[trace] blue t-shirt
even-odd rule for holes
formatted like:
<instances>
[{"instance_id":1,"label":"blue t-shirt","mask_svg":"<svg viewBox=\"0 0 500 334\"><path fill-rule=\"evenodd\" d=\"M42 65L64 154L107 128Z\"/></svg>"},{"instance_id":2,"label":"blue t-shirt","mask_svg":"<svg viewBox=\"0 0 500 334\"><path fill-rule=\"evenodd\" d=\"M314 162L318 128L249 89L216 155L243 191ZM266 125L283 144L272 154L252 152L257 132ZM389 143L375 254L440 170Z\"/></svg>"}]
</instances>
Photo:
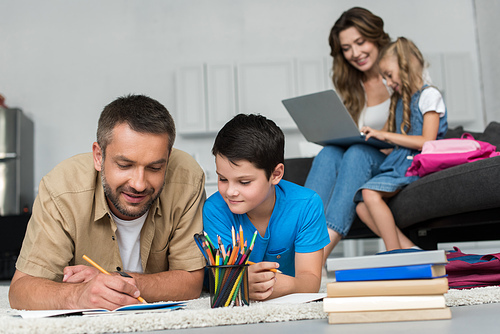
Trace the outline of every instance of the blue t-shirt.
<instances>
[{"instance_id":1,"label":"blue t-shirt","mask_svg":"<svg viewBox=\"0 0 500 334\"><path fill-rule=\"evenodd\" d=\"M319 250L326 246L329 242L322 200L314 191L284 180L282 180L275 187L276 199L274 209L267 227L264 238L258 232L254 247L249 260L256 263L264 261L277 262L281 265L279 269L285 274L295 277L295 253L307 253ZM249 219L246 214L233 214L218 191L205 202L203 210L203 217L204 229L212 241L217 240L217 235L220 236L225 247L232 244L231 228L238 232L241 224L245 240L250 243L256 229Z\"/></svg>"}]
</instances>

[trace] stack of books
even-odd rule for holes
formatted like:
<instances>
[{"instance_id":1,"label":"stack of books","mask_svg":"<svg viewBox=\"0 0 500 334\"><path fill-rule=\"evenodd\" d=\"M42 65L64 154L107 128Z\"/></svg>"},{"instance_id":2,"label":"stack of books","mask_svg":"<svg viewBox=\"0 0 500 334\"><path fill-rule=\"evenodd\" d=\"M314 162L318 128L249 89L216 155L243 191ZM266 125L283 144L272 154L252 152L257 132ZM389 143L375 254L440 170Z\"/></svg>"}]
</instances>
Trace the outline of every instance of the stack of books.
<instances>
[{"instance_id":1,"label":"stack of books","mask_svg":"<svg viewBox=\"0 0 500 334\"><path fill-rule=\"evenodd\" d=\"M447 258L444 249L435 251L425 251L394 253L346 258L332 258L327 260L327 270L335 272L336 281L327 284L327 297L323 299L324 311L328 313L329 324L428 320L451 319L451 310L446 306L444 294L448 291L448 282L445 269Z\"/></svg>"}]
</instances>

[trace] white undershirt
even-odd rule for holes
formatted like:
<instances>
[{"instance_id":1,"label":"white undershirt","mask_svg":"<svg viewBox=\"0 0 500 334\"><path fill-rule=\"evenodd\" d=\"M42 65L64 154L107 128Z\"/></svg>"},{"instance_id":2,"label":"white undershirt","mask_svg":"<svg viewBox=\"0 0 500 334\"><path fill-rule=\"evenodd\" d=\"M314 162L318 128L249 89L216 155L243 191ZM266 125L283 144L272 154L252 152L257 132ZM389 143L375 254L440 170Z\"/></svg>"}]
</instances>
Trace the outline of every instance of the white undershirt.
<instances>
[{"instance_id":1,"label":"white undershirt","mask_svg":"<svg viewBox=\"0 0 500 334\"><path fill-rule=\"evenodd\" d=\"M112 214L114 220L117 226L117 230L116 235L123 266L123 271L143 273L140 250L140 233L148 213L147 211L143 216L133 220L123 220Z\"/></svg>"}]
</instances>

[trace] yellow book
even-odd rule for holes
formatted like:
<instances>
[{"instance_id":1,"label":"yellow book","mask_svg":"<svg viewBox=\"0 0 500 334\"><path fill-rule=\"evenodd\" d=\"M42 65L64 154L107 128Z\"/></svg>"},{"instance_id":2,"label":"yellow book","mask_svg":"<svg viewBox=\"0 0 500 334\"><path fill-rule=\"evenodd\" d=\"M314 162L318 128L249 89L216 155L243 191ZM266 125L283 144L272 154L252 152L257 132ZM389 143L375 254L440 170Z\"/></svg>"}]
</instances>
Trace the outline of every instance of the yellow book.
<instances>
[{"instance_id":1,"label":"yellow book","mask_svg":"<svg viewBox=\"0 0 500 334\"><path fill-rule=\"evenodd\" d=\"M425 295L444 294L449 290L447 277L442 277L444 278L409 280L392 280L370 281L331 282L327 284L327 297L346 297L369 296L380 296L417 295Z\"/></svg>"},{"instance_id":2,"label":"yellow book","mask_svg":"<svg viewBox=\"0 0 500 334\"><path fill-rule=\"evenodd\" d=\"M452 316L450 307L446 307L442 308L438 308L414 310L377 311L359 312L344 312L328 313L328 324L334 324L359 323L391 322L408 321L435 320L451 319Z\"/></svg>"}]
</instances>

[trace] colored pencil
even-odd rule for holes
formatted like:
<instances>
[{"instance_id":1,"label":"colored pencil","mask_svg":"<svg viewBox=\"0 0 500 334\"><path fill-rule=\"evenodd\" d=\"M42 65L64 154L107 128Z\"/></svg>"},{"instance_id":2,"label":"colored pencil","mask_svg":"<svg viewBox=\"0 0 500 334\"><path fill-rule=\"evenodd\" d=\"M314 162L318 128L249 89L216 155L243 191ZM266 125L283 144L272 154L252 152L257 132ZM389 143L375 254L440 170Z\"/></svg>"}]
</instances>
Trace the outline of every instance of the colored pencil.
<instances>
[{"instance_id":1,"label":"colored pencil","mask_svg":"<svg viewBox=\"0 0 500 334\"><path fill-rule=\"evenodd\" d=\"M250 244L250 247L253 247L254 244L257 236L258 231L257 230L255 231Z\"/></svg>"},{"instance_id":2,"label":"colored pencil","mask_svg":"<svg viewBox=\"0 0 500 334\"><path fill-rule=\"evenodd\" d=\"M238 255L239 247L240 246L236 246L236 248L232 250L231 256L228 261L228 265L234 265L235 262Z\"/></svg>"},{"instance_id":3,"label":"colored pencil","mask_svg":"<svg viewBox=\"0 0 500 334\"><path fill-rule=\"evenodd\" d=\"M211 240L206 232L204 232L204 235L209 244L209 245L211 248L212 249L215 251L216 247L215 246Z\"/></svg>"},{"instance_id":4,"label":"colored pencil","mask_svg":"<svg viewBox=\"0 0 500 334\"><path fill-rule=\"evenodd\" d=\"M207 261L214 282L211 288L213 295L211 295L211 307L248 304L248 291L241 291L242 288L248 289L248 282L244 279L244 271L247 270L245 266L248 262L250 255L254 248L258 231L254 231L251 241L244 239L244 234L242 224L237 230L233 225L231 228L231 239L232 243L225 248L221 238L218 234L215 245L205 231L194 236L197 244ZM276 269L270 269L277 274L282 272Z\"/></svg>"},{"instance_id":5,"label":"colored pencil","mask_svg":"<svg viewBox=\"0 0 500 334\"><path fill-rule=\"evenodd\" d=\"M202 254L205 258L206 261L209 262L209 259L207 254L203 248L202 243L203 242L202 238L199 234L195 234L194 237L196 243Z\"/></svg>"},{"instance_id":6,"label":"colored pencil","mask_svg":"<svg viewBox=\"0 0 500 334\"><path fill-rule=\"evenodd\" d=\"M213 255L210 249L209 248L208 243L207 241L203 241L202 246L203 244L203 248L204 248L209 259L209 262L211 265L215 265L215 260Z\"/></svg>"},{"instance_id":7,"label":"colored pencil","mask_svg":"<svg viewBox=\"0 0 500 334\"><path fill-rule=\"evenodd\" d=\"M239 230L240 240L239 239L240 243L240 250L241 254L244 254L244 241L242 225L240 224Z\"/></svg>"},{"instance_id":8,"label":"colored pencil","mask_svg":"<svg viewBox=\"0 0 500 334\"><path fill-rule=\"evenodd\" d=\"M234 249L236 245L236 241L235 232L234 226L232 226L232 231L231 229L232 237L232 245L233 249Z\"/></svg>"},{"instance_id":9,"label":"colored pencil","mask_svg":"<svg viewBox=\"0 0 500 334\"><path fill-rule=\"evenodd\" d=\"M222 258L225 258L226 256L226 252L220 236L217 236L218 240L218 242L219 248L221 252Z\"/></svg>"}]
</instances>

